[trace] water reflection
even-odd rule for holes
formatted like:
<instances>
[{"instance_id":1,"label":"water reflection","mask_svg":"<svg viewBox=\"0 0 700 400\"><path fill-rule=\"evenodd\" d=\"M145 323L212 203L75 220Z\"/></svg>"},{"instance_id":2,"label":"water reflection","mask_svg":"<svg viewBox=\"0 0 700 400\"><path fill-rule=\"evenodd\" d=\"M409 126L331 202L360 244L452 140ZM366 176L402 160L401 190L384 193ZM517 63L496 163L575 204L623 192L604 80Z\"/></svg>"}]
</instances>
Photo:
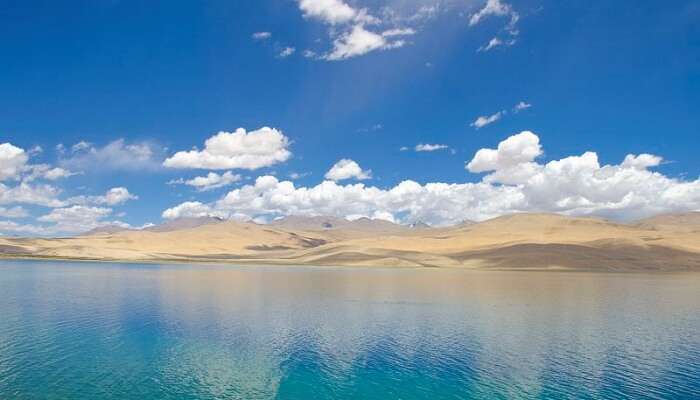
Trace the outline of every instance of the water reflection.
<instances>
[{"instance_id":1,"label":"water reflection","mask_svg":"<svg viewBox=\"0 0 700 400\"><path fill-rule=\"evenodd\" d=\"M0 262L0 392L3 398L238 399L264 399L355 398L359 399L626 398L691 398L700 396L700 298L700 275L640 275L537 273L484 273L444 270L390 270L291 268L251 268L9 262Z\"/></svg>"}]
</instances>

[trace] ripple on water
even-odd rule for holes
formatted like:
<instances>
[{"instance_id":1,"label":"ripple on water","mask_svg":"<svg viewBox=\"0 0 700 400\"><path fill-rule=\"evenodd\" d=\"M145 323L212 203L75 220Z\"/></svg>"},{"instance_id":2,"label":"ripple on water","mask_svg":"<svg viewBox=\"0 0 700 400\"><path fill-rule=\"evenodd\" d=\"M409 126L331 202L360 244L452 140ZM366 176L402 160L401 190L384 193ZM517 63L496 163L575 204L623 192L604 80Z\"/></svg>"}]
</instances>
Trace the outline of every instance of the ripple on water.
<instances>
[{"instance_id":1,"label":"ripple on water","mask_svg":"<svg viewBox=\"0 0 700 400\"><path fill-rule=\"evenodd\" d=\"M686 399L700 398L700 299L700 278L696 275L633 276L606 274L477 273L460 271L239 268L14 262L2 261L0 267L0 397L4 399L274 399L506 399L533 398L620 399L631 398Z\"/></svg>"}]
</instances>

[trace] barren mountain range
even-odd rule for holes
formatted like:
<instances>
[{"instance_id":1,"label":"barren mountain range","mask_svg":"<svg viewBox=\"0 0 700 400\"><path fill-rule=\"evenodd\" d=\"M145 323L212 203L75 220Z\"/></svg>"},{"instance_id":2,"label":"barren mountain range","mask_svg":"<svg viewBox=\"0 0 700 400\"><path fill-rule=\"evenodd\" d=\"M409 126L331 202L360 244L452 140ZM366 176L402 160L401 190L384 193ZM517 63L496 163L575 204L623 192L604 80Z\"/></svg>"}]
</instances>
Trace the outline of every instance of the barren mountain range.
<instances>
[{"instance_id":1,"label":"barren mountain range","mask_svg":"<svg viewBox=\"0 0 700 400\"><path fill-rule=\"evenodd\" d=\"M406 226L379 220L361 219L353 221L331 217L289 217L264 225L251 222L226 221L214 218L197 218L176 220L142 230L119 230L113 227L96 230L81 236L66 238L0 238L0 256L16 258L52 258L86 260L217 262L241 264L414 267L455 267L479 269L630 271L700 271L700 212L665 215L625 224L594 218L575 218L552 214L513 214L477 223L466 222L453 227L431 228L421 224Z\"/></svg>"}]
</instances>

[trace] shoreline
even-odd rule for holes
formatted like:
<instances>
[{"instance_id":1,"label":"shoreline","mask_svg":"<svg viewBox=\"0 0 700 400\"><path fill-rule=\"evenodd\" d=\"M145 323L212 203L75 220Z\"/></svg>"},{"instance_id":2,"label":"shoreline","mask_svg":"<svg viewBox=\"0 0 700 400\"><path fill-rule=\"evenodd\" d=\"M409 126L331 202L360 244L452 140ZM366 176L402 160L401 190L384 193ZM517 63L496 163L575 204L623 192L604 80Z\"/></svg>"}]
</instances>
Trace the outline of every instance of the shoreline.
<instances>
[{"instance_id":1,"label":"shoreline","mask_svg":"<svg viewBox=\"0 0 700 400\"><path fill-rule=\"evenodd\" d=\"M146 259L142 260L128 259L98 259L23 255L11 256L0 254L0 261L28 261L49 262L54 261L64 263L82 263L152 265L179 265L202 266L269 268L294 268L380 270L422 270L445 271L455 271L481 273L486 272L502 273L507 272L538 273L614 274L625 275L662 275L699 274L700 271L678 269L662 270L657 269L639 270L635 269L619 270L587 268L562 268L554 267L532 268L509 268L487 267L478 268L462 266L411 266L399 265L395 266L379 265L328 265L303 263L273 262L269 260L237 260L233 261L225 260L211 260L155 259Z\"/></svg>"}]
</instances>

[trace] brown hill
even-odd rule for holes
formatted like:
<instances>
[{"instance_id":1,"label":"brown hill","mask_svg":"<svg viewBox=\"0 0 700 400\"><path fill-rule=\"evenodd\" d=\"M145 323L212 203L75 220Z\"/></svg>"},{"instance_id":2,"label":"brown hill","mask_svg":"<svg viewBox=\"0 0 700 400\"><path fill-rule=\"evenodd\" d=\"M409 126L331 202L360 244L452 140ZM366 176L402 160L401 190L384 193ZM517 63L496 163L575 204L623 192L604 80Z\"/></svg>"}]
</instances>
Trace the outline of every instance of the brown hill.
<instances>
[{"instance_id":1,"label":"brown hill","mask_svg":"<svg viewBox=\"0 0 700 400\"><path fill-rule=\"evenodd\" d=\"M700 212L690 212L688 213L668 214L664 214L638 221L636 225L642 228L657 230L669 230L692 231L700 231Z\"/></svg>"},{"instance_id":2,"label":"brown hill","mask_svg":"<svg viewBox=\"0 0 700 400\"><path fill-rule=\"evenodd\" d=\"M9 257L53 257L79 259L154 261L171 260L269 264L434 267L453 267L487 269L630 271L700 271L700 230L685 229L691 225L689 217L663 216L656 220L627 225L591 218L573 218L552 214L514 214L475 224L463 224L453 227L416 229L376 220L354 221L322 217L304 218L290 218L267 225L229 221L165 231L129 231L64 239L0 239L0 252Z\"/></svg>"}]
</instances>

